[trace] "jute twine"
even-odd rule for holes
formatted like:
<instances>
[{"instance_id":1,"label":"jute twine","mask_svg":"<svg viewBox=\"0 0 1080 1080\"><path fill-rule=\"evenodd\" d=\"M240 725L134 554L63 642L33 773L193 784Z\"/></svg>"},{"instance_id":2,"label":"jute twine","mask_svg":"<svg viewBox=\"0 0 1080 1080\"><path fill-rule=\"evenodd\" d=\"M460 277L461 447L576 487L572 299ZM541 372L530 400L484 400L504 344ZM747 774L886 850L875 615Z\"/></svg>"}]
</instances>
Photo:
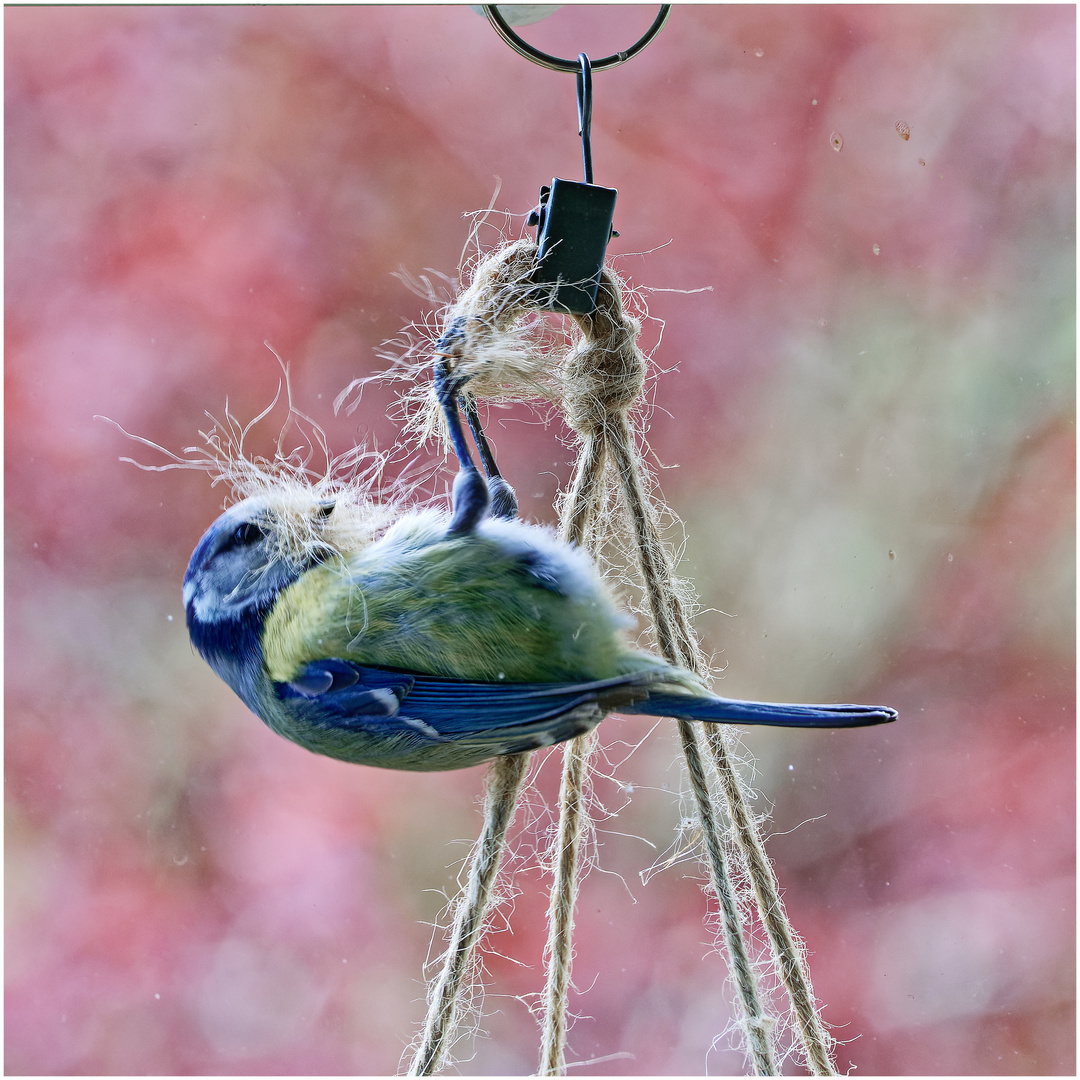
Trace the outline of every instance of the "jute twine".
<instances>
[{"instance_id":1,"label":"jute twine","mask_svg":"<svg viewBox=\"0 0 1080 1080\"><path fill-rule=\"evenodd\" d=\"M490 766L484 805L484 823L481 834L471 854L466 885L456 902L449 945L444 955L442 968L431 989L429 1007L422 1036L409 1070L411 1076L430 1076L446 1064L469 987L476 945L483 932L488 909L505 845L506 833L513 820L528 764L528 753L497 758Z\"/></svg>"},{"instance_id":2,"label":"jute twine","mask_svg":"<svg viewBox=\"0 0 1080 1080\"><path fill-rule=\"evenodd\" d=\"M563 538L599 551L597 513L612 479L629 520L658 647L668 662L707 674L700 646L692 630L645 481L646 474L628 415L644 388L647 362L636 342L641 326L624 311L619 281L605 269L593 314L575 317L582 335L557 369L546 368L524 348L500 346L499 337L512 333L516 318L540 305L530 278L536 259L535 243L525 240L502 247L480 265L470 286L446 314L464 331L460 362L474 365L472 389L478 396L519 397L522 383L542 388L546 397L558 395L580 443L574 479L559 508ZM723 939L738 998L751 1067L757 1075L778 1075L772 1044L775 1020L766 1013L724 851L724 832L729 833L747 872L778 974L791 999L799 1040L812 1073L834 1076L830 1038L819 1015L804 961L749 805L748 793L733 763L729 734L722 725L677 722L702 836L711 885L720 906ZM485 824L470 861L467 882L457 903L443 968L433 986L425 1029L409 1074L428 1075L445 1064L468 985L474 950L485 923L506 831L513 817L529 755L498 759L491 767L484 809ZM579 884L589 752L594 738L591 734L565 744L548 919L539 1075L561 1075L565 1070L568 995L571 980L574 911ZM726 831L711 790L707 758L720 785L731 826Z\"/></svg>"}]
</instances>

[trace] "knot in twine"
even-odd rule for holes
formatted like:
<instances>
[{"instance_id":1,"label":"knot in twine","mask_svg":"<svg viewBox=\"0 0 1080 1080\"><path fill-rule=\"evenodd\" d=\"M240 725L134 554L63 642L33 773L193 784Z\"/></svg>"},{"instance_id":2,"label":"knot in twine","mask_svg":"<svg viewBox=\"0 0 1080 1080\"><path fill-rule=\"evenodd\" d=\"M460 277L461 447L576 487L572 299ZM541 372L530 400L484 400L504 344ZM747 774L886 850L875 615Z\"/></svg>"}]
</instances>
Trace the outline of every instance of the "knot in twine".
<instances>
[{"instance_id":1,"label":"knot in twine","mask_svg":"<svg viewBox=\"0 0 1080 1080\"><path fill-rule=\"evenodd\" d=\"M596 307L591 314L574 316L584 336L567 354L563 361L564 407L568 423L580 435L587 436L596 432L614 415L624 413L631 407L643 390L646 372L646 360L636 343L641 327L640 322L625 314L618 280L606 267L602 272L598 290Z\"/></svg>"},{"instance_id":2,"label":"knot in twine","mask_svg":"<svg viewBox=\"0 0 1080 1080\"><path fill-rule=\"evenodd\" d=\"M450 361L455 372L469 379L468 392L474 398L505 402L538 397L561 401L570 426L583 437L598 430L610 416L628 411L644 389L647 361L636 343L642 324L625 313L620 280L607 268L602 270L594 312L573 317L583 335L554 366L542 323L526 322L525 315L548 309L554 287L535 284L539 248L530 238L508 243L478 264L471 282L442 316L444 331L439 343L440 354Z\"/></svg>"}]
</instances>

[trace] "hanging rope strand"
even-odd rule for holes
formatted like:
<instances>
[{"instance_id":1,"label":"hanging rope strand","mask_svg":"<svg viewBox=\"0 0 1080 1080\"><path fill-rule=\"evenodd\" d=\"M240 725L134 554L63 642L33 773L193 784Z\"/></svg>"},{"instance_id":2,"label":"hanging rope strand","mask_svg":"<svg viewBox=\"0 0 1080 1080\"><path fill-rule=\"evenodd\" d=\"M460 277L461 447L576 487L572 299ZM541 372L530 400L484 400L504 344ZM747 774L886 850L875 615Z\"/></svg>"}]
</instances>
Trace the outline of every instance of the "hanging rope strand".
<instances>
[{"instance_id":1,"label":"hanging rope strand","mask_svg":"<svg viewBox=\"0 0 1080 1080\"><path fill-rule=\"evenodd\" d=\"M681 719L677 723L704 842L711 884L720 905L722 931L727 955L743 1012L742 1022L754 1074L767 1076L778 1075L770 1038L776 1025L765 1009L747 946L735 888L727 868L715 806L702 757L698 732L694 725ZM635 460L629 428L624 418L612 443L613 456L635 528L642 574L660 651L668 661L700 672L704 666L677 593L672 589L670 568Z\"/></svg>"},{"instance_id":2,"label":"hanging rope strand","mask_svg":"<svg viewBox=\"0 0 1080 1080\"><path fill-rule=\"evenodd\" d=\"M600 492L600 473L606 455L619 479L619 485L633 524L641 571L658 642L666 659L686 667L701 668L697 646L671 584L672 576L642 482L626 414L643 389L647 362L635 343L640 327L624 314L617 280L606 270L602 273L595 311L576 317L585 337L564 361L564 375L569 391L566 404L568 420L586 441L582 461L594 461L595 476L585 479L579 473L574 487ZM743 1025L754 1070L758 1075L775 1075L776 1069L768 1037L773 1026L764 1009L747 949L735 891L728 875L718 823L696 732L684 721L679 726L696 806L702 824L711 883L721 906L723 934L744 1015ZM605 453L590 448L604 446Z\"/></svg>"},{"instance_id":3,"label":"hanging rope strand","mask_svg":"<svg viewBox=\"0 0 1080 1080\"><path fill-rule=\"evenodd\" d=\"M556 1076L565 1073L565 1047L567 1032L567 1007L572 962L574 916L579 886L581 837L585 828L587 811L584 805L585 789L589 755L595 743L595 733L570 740L565 746L559 800L559 822L555 864L548 909L548 934L539 1076Z\"/></svg>"},{"instance_id":4,"label":"hanging rope strand","mask_svg":"<svg viewBox=\"0 0 1080 1080\"><path fill-rule=\"evenodd\" d=\"M799 1037L808 1064L814 1075L836 1075L831 1058L832 1041L823 1024L812 990L806 966L781 898L777 881L749 807L749 799L729 754L719 725L706 725L707 739L739 850L745 859L759 914L768 935L779 976L791 1000ZM642 572L661 650L667 659L704 675L702 658L678 594L670 586L672 574L642 483L627 425L612 425L610 444L615 466L624 486L638 538ZM684 750L689 744L684 734ZM699 745L694 731L694 745ZM754 1015L748 1012L748 1023Z\"/></svg>"},{"instance_id":5,"label":"hanging rope strand","mask_svg":"<svg viewBox=\"0 0 1080 1080\"><path fill-rule=\"evenodd\" d=\"M776 879L749 809L747 794L727 751L723 735L717 725L708 725L708 742L732 824L735 841L744 858L763 925L767 932L778 972L792 1002L799 1038L810 1069L817 1075L836 1075L831 1058L832 1042L820 1017L803 959L781 899ZM642 573L659 646L666 659L704 674L704 665L680 597L671 585L673 574L641 481L640 470L624 412L619 412L616 421L607 427L610 451L634 522ZM769 1026L755 987L742 976L747 961L741 932L733 932L737 909L726 871L722 866L722 847L710 852L709 839L712 809L701 815L713 882L724 911L725 936L746 1012L747 1031L756 1068L776 1071L761 1045L754 1047ZM679 723L698 810L709 805L704 771L690 759L700 755L696 730L682 731L690 725ZM619 318L611 313L605 317L613 335ZM614 294L605 287L601 293L609 304Z\"/></svg>"},{"instance_id":6,"label":"hanging rope strand","mask_svg":"<svg viewBox=\"0 0 1080 1080\"><path fill-rule=\"evenodd\" d=\"M756 973L745 946L744 929L735 891L728 873L713 802L709 788L700 748L698 731L692 723L678 719L677 724L699 820L702 827L706 857L710 872L710 882L720 904L723 936L732 973L744 1013L742 1021L754 1075L778 1076L770 1038L775 1025L766 1012L759 991Z\"/></svg>"},{"instance_id":7,"label":"hanging rope strand","mask_svg":"<svg viewBox=\"0 0 1080 1080\"><path fill-rule=\"evenodd\" d=\"M722 731L718 725L707 725L707 737L740 850L746 860L748 876L754 889L758 909L772 948L780 978L790 998L799 1036L809 1069L814 1075L825 1076L837 1075L832 1058L833 1041L822 1021L805 962L780 895L777 879L755 822L748 809L748 802L738 771L732 767Z\"/></svg>"},{"instance_id":8,"label":"hanging rope strand","mask_svg":"<svg viewBox=\"0 0 1080 1080\"><path fill-rule=\"evenodd\" d=\"M451 934L440 974L433 987L423 1035L409 1070L409 1076L429 1076L443 1066L455 1034L462 1000L466 997L475 948L485 926L486 916L504 848L506 833L514 817L530 754L518 754L497 759L490 765L484 808L484 826L470 860L467 883L458 900Z\"/></svg>"},{"instance_id":9,"label":"hanging rope strand","mask_svg":"<svg viewBox=\"0 0 1080 1080\"><path fill-rule=\"evenodd\" d=\"M595 736L591 734L571 741L564 747L553 877L549 901L539 1076L555 1076L564 1074L569 990L573 952L573 923L579 886L581 837L586 826L587 811L584 804L589 755L595 743ZM594 436L585 440L579 452L574 479L561 511L562 539L582 546L599 502L606 451L603 437Z\"/></svg>"}]
</instances>

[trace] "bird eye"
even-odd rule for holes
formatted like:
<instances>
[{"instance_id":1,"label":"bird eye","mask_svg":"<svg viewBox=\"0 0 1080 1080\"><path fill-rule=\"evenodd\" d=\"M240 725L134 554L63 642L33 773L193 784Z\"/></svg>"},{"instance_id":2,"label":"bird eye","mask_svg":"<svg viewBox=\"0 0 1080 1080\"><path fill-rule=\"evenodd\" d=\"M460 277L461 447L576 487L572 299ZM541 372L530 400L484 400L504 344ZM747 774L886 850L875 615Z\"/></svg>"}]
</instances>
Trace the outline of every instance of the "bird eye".
<instances>
[{"instance_id":1,"label":"bird eye","mask_svg":"<svg viewBox=\"0 0 1080 1080\"><path fill-rule=\"evenodd\" d=\"M231 546L247 546L255 543L263 538L263 532L258 526L251 522L245 522L236 528L231 537Z\"/></svg>"}]
</instances>

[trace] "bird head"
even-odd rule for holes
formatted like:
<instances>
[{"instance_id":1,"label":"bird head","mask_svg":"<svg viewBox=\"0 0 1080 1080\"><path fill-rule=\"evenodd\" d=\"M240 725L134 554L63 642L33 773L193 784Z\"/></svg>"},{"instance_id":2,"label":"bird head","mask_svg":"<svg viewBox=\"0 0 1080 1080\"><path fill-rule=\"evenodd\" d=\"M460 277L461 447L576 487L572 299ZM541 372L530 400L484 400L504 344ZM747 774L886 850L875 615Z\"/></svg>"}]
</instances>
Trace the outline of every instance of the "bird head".
<instances>
[{"instance_id":1,"label":"bird head","mask_svg":"<svg viewBox=\"0 0 1080 1080\"><path fill-rule=\"evenodd\" d=\"M369 501L351 490L323 493L313 486L283 485L278 488L247 498L230 507L211 525L194 550L184 578L183 595L188 621L204 625L241 620L267 612L280 592L313 566L365 548L387 528L394 508Z\"/></svg>"},{"instance_id":2,"label":"bird head","mask_svg":"<svg viewBox=\"0 0 1080 1080\"><path fill-rule=\"evenodd\" d=\"M269 607L278 593L300 575L314 559L314 551L306 559L297 546L290 544L290 532L281 509L268 500L256 497L244 500L225 511L206 532L194 550L184 579L183 594L189 622L194 618L205 624L234 620L252 612ZM332 502L323 513L332 514Z\"/></svg>"}]
</instances>

